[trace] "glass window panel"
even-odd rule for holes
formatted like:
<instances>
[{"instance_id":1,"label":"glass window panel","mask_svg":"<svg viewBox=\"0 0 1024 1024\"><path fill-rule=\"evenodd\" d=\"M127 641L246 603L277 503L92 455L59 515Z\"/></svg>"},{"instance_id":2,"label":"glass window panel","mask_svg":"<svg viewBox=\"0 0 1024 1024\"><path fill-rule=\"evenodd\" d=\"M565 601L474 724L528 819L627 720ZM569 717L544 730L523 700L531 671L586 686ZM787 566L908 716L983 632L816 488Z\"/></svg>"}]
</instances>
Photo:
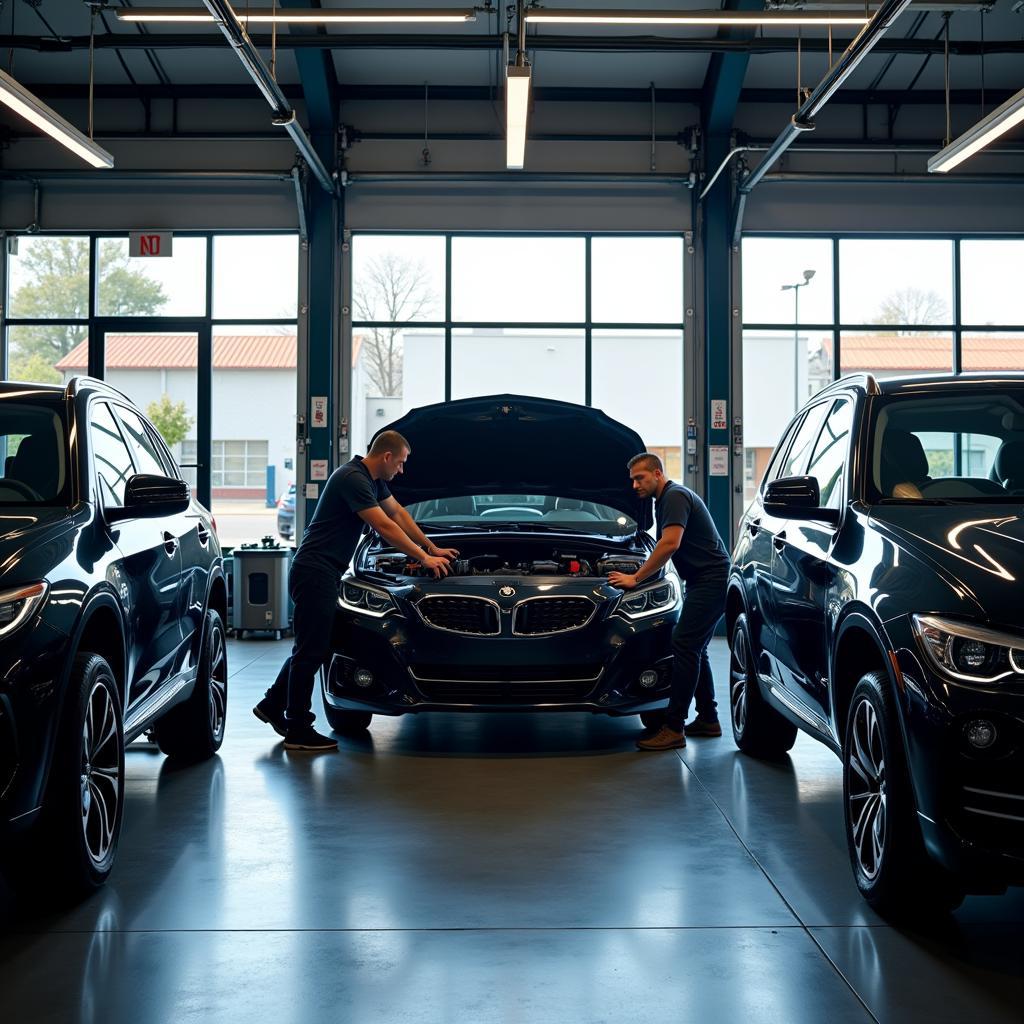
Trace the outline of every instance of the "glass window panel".
<instances>
[{"instance_id":1,"label":"glass window panel","mask_svg":"<svg viewBox=\"0 0 1024 1024\"><path fill-rule=\"evenodd\" d=\"M455 329L452 341L452 398L509 393L554 399L582 404L585 399L585 345L583 332L562 330L516 330L512 328Z\"/></svg>"},{"instance_id":2,"label":"glass window panel","mask_svg":"<svg viewBox=\"0 0 1024 1024\"><path fill-rule=\"evenodd\" d=\"M953 337L951 333L901 331L892 330L875 332L846 332L841 335L841 374L867 371L880 378L913 374L945 373L952 372L953 358Z\"/></svg>"},{"instance_id":3,"label":"glass window panel","mask_svg":"<svg viewBox=\"0 0 1024 1024\"><path fill-rule=\"evenodd\" d=\"M8 256L9 292L7 316L15 318L54 319L88 318L89 311L89 239L82 237L18 236L18 253Z\"/></svg>"},{"instance_id":4,"label":"glass window panel","mask_svg":"<svg viewBox=\"0 0 1024 1024\"><path fill-rule=\"evenodd\" d=\"M1024 291L1021 287L1021 269L1024 265L1024 239L1006 240L964 240L961 244L961 322L966 324L985 325L1024 325Z\"/></svg>"},{"instance_id":5,"label":"glass window panel","mask_svg":"<svg viewBox=\"0 0 1024 1024\"><path fill-rule=\"evenodd\" d=\"M215 236L213 240L213 316L218 319L233 318L294 319L297 315L298 287L298 235L247 235Z\"/></svg>"},{"instance_id":6,"label":"glass window panel","mask_svg":"<svg viewBox=\"0 0 1024 1024\"><path fill-rule=\"evenodd\" d=\"M165 475L167 471L154 443L150 438L142 420L133 411L118 405L116 413L121 423L123 435L126 439L140 473L146 474Z\"/></svg>"},{"instance_id":7,"label":"glass window panel","mask_svg":"<svg viewBox=\"0 0 1024 1024\"><path fill-rule=\"evenodd\" d=\"M246 442L241 440L231 440L222 442L223 447L222 451L225 456L244 456L246 452Z\"/></svg>"},{"instance_id":8,"label":"glass window panel","mask_svg":"<svg viewBox=\"0 0 1024 1024\"><path fill-rule=\"evenodd\" d=\"M592 336L592 404L613 418L630 426L639 433L647 449L661 456L669 478L681 480L683 468L683 335L681 331L595 331ZM657 367L657 373L650 374L644 383L643 400L638 402L635 389L623 387L623 353L628 353L632 365Z\"/></svg>"},{"instance_id":9,"label":"glass window panel","mask_svg":"<svg viewBox=\"0 0 1024 1024\"><path fill-rule=\"evenodd\" d=\"M594 322L637 323L683 323L683 240L681 236L661 237L616 237L593 237L591 244L591 315Z\"/></svg>"},{"instance_id":10,"label":"glass window panel","mask_svg":"<svg viewBox=\"0 0 1024 1024\"><path fill-rule=\"evenodd\" d=\"M964 371L1024 371L1024 332L979 332L969 331L962 334L962 365Z\"/></svg>"},{"instance_id":11,"label":"glass window panel","mask_svg":"<svg viewBox=\"0 0 1024 1024\"><path fill-rule=\"evenodd\" d=\"M948 239L841 239L840 244L840 319L845 324L887 324L908 326L952 324L953 319L953 242Z\"/></svg>"},{"instance_id":12,"label":"glass window panel","mask_svg":"<svg viewBox=\"0 0 1024 1024\"><path fill-rule=\"evenodd\" d=\"M354 321L405 322L443 320L445 307L445 240L443 236L377 235L355 235L352 244L353 272L352 312Z\"/></svg>"},{"instance_id":13,"label":"glass window panel","mask_svg":"<svg viewBox=\"0 0 1024 1024\"><path fill-rule=\"evenodd\" d=\"M445 338L443 329L393 329L380 327L356 327L353 332L352 396L351 454L363 454L376 430L397 419L410 409L443 401L445 397Z\"/></svg>"},{"instance_id":14,"label":"glass window panel","mask_svg":"<svg viewBox=\"0 0 1024 1024\"><path fill-rule=\"evenodd\" d=\"M223 473L223 486L230 486L243 487L246 483L244 471L238 470L229 470Z\"/></svg>"},{"instance_id":15,"label":"glass window panel","mask_svg":"<svg viewBox=\"0 0 1024 1024\"><path fill-rule=\"evenodd\" d=\"M58 384L65 382L74 376L86 374L88 370L88 326L53 323L42 326L11 326L8 330L8 379L28 382Z\"/></svg>"},{"instance_id":16,"label":"glass window panel","mask_svg":"<svg viewBox=\"0 0 1024 1024\"><path fill-rule=\"evenodd\" d=\"M206 239L201 237L174 237L172 257L130 257L128 238L103 238L98 241L99 255L97 309L100 316L203 316L206 312Z\"/></svg>"},{"instance_id":17,"label":"glass window panel","mask_svg":"<svg viewBox=\"0 0 1024 1024\"><path fill-rule=\"evenodd\" d=\"M742 243L742 281L743 315L744 323L831 323L833 319L833 302L832 243L830 239L796 238L745 238ZM805 285L805 273L814 271ZM796 284L801 287L782 289Z\"/></svg>"},{"instance_id":18,"label":"glass window panel","mask_svg":"<svg viewBox=\"0 0 1024 1024\"><path fill-rule=\"evenodd\" d=\"M840 400L832 408L825 421L809 460L806 472L818 481L820 493L820 506L830 508L838 508L843 489L842 484L843 470L846 465L853 411L852 403Z\"/></svg>"},{"instance_id":19,"label":"glass window panel","mask_svg":"<svg viewBox=\"0 0 1024 1024\"><path fill-rule=\"evenodd\" d=\"M497 323L506 322L582 322L585 317L585 242L583 238L539 236L506 237L457 237L452 239L452 318L456 321Z\"/></svg>"},{"instance_id":20,"label":"glass window panel","mask_svg":"<svg viewBox=\"0 0 1024 1024\"><path fill-rule=\"evenodd\" d=\"M125 490L128 480L135 472L130 456L109 408L105 403L93 403L90 419L90 435L94 462L105 504L112 506L123 506Z\"/></svg>"},{"instance_id":21,"label":"glass window panel","mask_svg":"<svg viewBox=\"0 0 1024 1024\"><path fill-rule=\"evenodd\" d=\"M831 407L831 403L826 400L810 408L799 428L780 468L779 477L783 478L802 474L812 445L815 441L825 416Z\"/></svg>"}]
</instances>

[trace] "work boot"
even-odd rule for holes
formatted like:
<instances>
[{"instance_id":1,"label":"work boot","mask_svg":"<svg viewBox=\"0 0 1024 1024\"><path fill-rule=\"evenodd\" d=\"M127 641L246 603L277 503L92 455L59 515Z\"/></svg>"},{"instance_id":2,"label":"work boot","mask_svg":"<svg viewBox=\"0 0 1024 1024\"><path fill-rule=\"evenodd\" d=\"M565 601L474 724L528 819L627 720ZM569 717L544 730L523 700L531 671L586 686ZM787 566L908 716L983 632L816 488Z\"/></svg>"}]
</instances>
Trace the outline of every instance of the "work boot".
<instances>
[{"instance_id":1,"label":"work boot","mask_svg":"<svg viewBox=\"0 0 1024 1024\"><path fill-rule=\"evenodd\" d=\"M284 709L278 706L267 696L252 708L255 717L266 724L268 724L283 738L287 732L287 724Z\"/></svg>"},{"instance_id":2,"label":"work boot","mask_svg":"<svg viewBox=\"0 0 1024 1024\"><path fill-rule=\"evenodd\" d=\"M684 732L686 736L695 737L716 738L722 736L722 730L720 722L717 718L711 720L702 718L698 715L693 721L685 725Z\"/></svg>"},{"instance_id":3,"label":"work boot","mask_svg":"<svg viewBox=\"0 0 1024 1024\"><path fill-rule=\"evenodd\" d=\"M637 740L637 746L640 750L657 751L683 748L686 744L686 738L683 732L679 732L664 724L654 736Z\"/></svg>"},{"instance_id":4,"label":"work boot","mask_svg":"<svg viewBox=\"0 0 1024 1024\"><path fill-rule=\"evenodd\" d=\"M336 750L338 746L337 740L318 733L309 725L289 727L284 740L284 749L292 751L307 751L311 752Z\"/></svg>"}]
</instances>

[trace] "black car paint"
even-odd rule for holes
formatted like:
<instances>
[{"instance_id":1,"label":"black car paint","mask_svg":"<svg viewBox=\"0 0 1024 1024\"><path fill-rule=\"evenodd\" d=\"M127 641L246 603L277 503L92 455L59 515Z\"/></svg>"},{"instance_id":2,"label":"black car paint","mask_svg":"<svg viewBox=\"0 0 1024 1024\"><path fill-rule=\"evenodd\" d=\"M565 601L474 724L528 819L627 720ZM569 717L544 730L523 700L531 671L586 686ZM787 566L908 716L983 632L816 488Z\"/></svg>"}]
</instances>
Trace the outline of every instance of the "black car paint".
<instances>
[{"instance_id":1,"label":"black car paint","mask_svg":"<svg viewBox=\"0 0 1024 1024\"><path fill-rule=\"evenodd\" d=\"M373 583L392 594L398 612L378 619L339 608L333 638L334 656L322 691L325 702L332 707L391 715L422 711L575 710L624 715L666 706L671 661L670 636L679 616L679 602L663 613L631 622L617 611L622 593L600 576L579 577L506 575L397 580L367 571L367 560L380 547L373 536L365 535L353 556L351 578ZM655 544L643 526L652 522L651 502L640 502L633 493L626 466L629 457L645 449L640 435L597 410L549 400L500 395L415 409L391 426L409 439L414 450L403 475L390 483L396 498L405 503L466 494L533 494L585 498L627 512L640 526L627 537L533 528L526 521L487 531L450 529L431 538L442 547L512 543L523 548L574 550L583 557L604 552L644 562ZM457 594L487 597L500 607L501 636L478 637L450 633L428 626L415 607L426 596ZM514 636L511 623L514 606L527 599L552 596L585 597L596 605L587 625L556 635ZM375 675L373 687L361 691L350 679L355 668L367 668ZM650 667L659 672L656 687L640 688L638 675ZM425 685L417 666L431 666L439 685ZM495 684L460 692L458 682ZM590 674L591 683L567 678Z\"/></svg>"},{"instance_id":2,"label":"black car paint","mask_svg":"<svg viewBox=\"0 0 1024 1024\"><path fill-rule=\"evenodd\" d=\"M10 637L0 639L0 747L14 753L0 757L0 828L29 826L43 804L68 681L75 654L84 648L101 654L110 661L122 693L125 743L146 730L161 714L190 695L194 686L206 609L211 606L226 616L226 594L220 550L209 513L191 499L183 512L107 521L97 497L89 441L89 408L96 401L139 411L123 395L98 381L78 377L65 387L0 383L0 402L30 388L40 401L52 402L61 409L67 432L71 489L68 508L7 509L10 528L0 538L0 590L43 579L50 585L44 605ZM156 437L169 472L176 472L172 456Z\"/></svg>"},{"instance_id":3,"label":"black car paint","mask_svg":"<svg viewBox=\"0 0 1024 1024\"><path fill-rule=\"evenodd\" d=\"M983 623L1024 638L1019 615L1019 571L1024 562L1024 514L1016 504L950 505L868 503L867 466L874 404L896 395L934 394L937 386L982 394L998 385L1024 389L1024 376L1010 375L980 379L941 377L875 381L862 376L838 382L813 400L845 398L856 405L838 524L776 517L765 512L762 492L756 496L740 521L727 607L728 632L742 612L748 620L761 694L779 713L841 755L847 706L862 669L880 669L887 675L897 704L922 834L927 850L940 864L967 880L973 891L997 890L1006 884L1024 884L1024 828L981 825L963 812L965 787L1024 793L1024 686L957 684L940 675L924 658L910 619L915 612ZM968 755L961 735L966 720L989 717L1002 725L1005 738L998 756ZM971 541L980 537L985 555L978 555Z\"/></svg>"}]
</instances>

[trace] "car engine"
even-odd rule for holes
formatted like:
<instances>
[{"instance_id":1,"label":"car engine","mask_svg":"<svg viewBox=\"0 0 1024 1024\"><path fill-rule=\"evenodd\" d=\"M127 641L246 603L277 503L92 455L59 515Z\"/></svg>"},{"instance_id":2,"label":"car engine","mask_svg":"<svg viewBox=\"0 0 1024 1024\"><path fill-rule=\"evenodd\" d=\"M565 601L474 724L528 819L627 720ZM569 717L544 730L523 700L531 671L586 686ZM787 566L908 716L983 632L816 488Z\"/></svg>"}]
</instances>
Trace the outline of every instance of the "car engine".
<instances>
[{"instance_id":1,"label":"car engine","mask_svg":"<svg viewBox=\"0 0 1024 1024\"><path fill-rule=\"evenodd\" d=\"M455 560L452 564L452 575L460 577L485 576L538 576L583 577L605 576L612 572L633 573L642 565L642 559L613 555L582 557L579 553L555 551L549 553L548 557L526 560L510 558L495 554L481 554ZM409 577L431 577L433 573L399 553L381 553L374 558L372 568L387 575Z\"/></svg>"}]
</instances>

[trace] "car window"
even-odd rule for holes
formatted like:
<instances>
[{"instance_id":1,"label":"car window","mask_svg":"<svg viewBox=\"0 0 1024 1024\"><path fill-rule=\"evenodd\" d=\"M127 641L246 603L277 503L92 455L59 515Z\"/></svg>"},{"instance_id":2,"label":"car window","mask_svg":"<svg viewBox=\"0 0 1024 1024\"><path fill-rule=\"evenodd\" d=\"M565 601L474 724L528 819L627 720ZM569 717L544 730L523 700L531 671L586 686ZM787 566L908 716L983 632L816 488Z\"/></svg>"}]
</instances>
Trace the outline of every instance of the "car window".
<instances>
[{"instance_id":1,"label":"car window","mask_svg":"<svg viewBox=\"0 0 1024 1024\"><path fill-rule=\"evenodd\" d=\"M139 473L161 475L166 475L167 471L156 444L150 436L141 418L134 411L119 405L116 411L122 427L122 432L132 454Z\"/></svg>"},{"instance_id":2,"label":"car window","mask_svg":"<svg viewBox=\"0 0 1024 1024\"><path fill-rule=\"evenodd\" d=\"M68 456L64 422L58 406L47 406L5 397L0 409L0 505L63 505L67 504L69 487Z\"/></svg>"},{"instance_id":3,"label":"car window","mask_svg":"<svg viewBox=\"0 0 1024 1024\"><path fill-rule=\"evenodd\" d=\"M821 507L838 508L841 500L843 471L846 465L849 448L849 440L852 424L852 403L841 400L835 403L824 422L807 465L806 473L816 479L819 485Z\"/></svg>"},{"instance_id":4,"label":"car window","mask_svg":"<svg viewBox=\"0 0 1024 1024\"><path fill-rule=\"evenodd\" d=\"M778 476L785 461L785 457L789 444L801 421L801 417L797 415L787 428L780 443L776 446L771 460L760 485L761 489Z\"/></svg>"},{"instance_id":5,"label":"car window","mask_svg":"<svg viewBox=\"0 0 1024 1024\"><path fill-rule=\"evenodd\" d=\"M817 436L825 415L830 406L826 401L812 407L808 412L803 421L783 462L779 475L781 477L788 477L802 474L806 465L808 455Z\"/></svg>"},{"instance_id":6,"label":"car window","mask_svg":"<svg viewBox=\"0 0 1024 1024\"><path fill-rule=\"evenodd\" d=\"M135 472L131 457L109 407L106 403L96 402L90 409L90 436L102 502L109 507L123 506L127 481Z\"/></svg>"}]
</instances>

